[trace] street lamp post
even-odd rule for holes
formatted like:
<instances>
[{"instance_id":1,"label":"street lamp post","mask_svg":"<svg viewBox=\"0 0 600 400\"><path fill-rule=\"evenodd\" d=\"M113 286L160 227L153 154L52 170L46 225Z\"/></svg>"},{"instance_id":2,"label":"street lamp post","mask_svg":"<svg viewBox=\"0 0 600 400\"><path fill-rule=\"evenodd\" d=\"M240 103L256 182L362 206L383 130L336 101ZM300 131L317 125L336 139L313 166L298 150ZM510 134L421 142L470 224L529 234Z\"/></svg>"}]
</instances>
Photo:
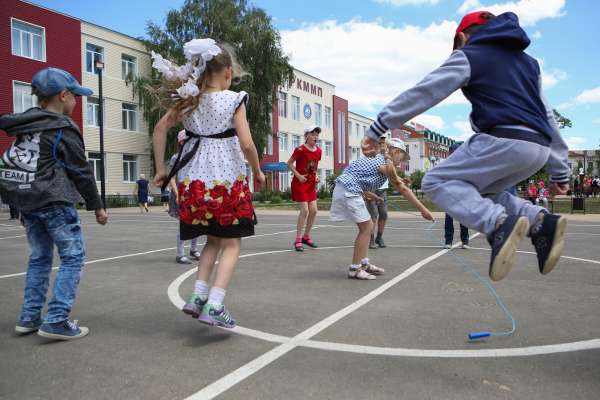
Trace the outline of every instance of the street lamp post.
<instances>
[{"instance_id":1,"label":"street lamp post","mask_svg":"<svg viewBox=\"0 0 600 400\"><path fill-rule=\"evenodd\" d=\"M100 171L101 197L103 205L106 209L105 173L105 169L104 134L104 127L103 104L103 94L102 75L104 64L102 60L96 60L95 65L96 71L98 75L99 97L99 130L100 160Z\"/></svg>"}]
</instances>

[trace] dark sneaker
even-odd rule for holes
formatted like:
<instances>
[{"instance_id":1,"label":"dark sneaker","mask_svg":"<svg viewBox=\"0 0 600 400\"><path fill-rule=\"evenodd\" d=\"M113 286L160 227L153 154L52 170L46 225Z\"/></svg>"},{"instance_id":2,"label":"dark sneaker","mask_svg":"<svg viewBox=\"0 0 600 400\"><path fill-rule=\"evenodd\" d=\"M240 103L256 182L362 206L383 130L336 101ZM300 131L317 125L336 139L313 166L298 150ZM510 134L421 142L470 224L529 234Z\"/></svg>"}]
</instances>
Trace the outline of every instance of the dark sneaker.
<instances>
[{"instance_id":1,"label":"dark sneaker","mask_svg":"<svg viewBox=\"0 0 600 400\"><path fill-rule=\"evenodd\" d=\"M548 274L555 267L559 260L564 247L564 240L567 223L567 219L564 216L545 213L541 226L533 228L531 234L531 239L537 254L539 270L541 274Z\"/></svg>"},{"instance_id":2,"label":"dark sneaker","mask_svg":"<svg viewBox=\"0 0 600 400\"><path fill-rule=\"evenodd\" d=\"M37 331L42 324L42 322L41 317L37 319L32 321L23 321L19 320L16 325L15 328L15 332L19 333L20 334L24 334L31 333Z\"/></svg>"},{"instance_id":3,"label":"dark sneaker","mask_svg":"<svg viewBox=\"0 0 600 400\"><path fill-rule=\"evenodd\" d=\"M190 254L189 252L190 257L196 260L199 260L201 254L200 251L196 250L190 250Z\"/></svg>"},{"instance_id":4,"label":"dark sneaker","mask_svg":"<svg viewBox=\"0 0 600 400\"><path fill-rule=\"evenodd\" d=\"M186 256L180 256L182 257L177 256L176 259L176 263L181 264L192 264L193 262Z\"/></svg>"},{"instance_id":5,"label":"dark sneaker","mask_svg":"<svg viewBox=\"0 0 600 400\"><path fill-rule=\"evenodd\" d=\"M51 339L62 340L73 340L81 338L85 336L89 333L89 329L86 327L78 327L78 320L72 321L67 320L57 323L45 323L41 325L38 331L39 336Z\"/></svg>"},{"instance_id":6,"label":"dark sneaker","mask_svg":"<svg viewBox=\"0 0 600 400\"><path fill-rule=\"evenodd\" d=\"M375 239L375 243L380 247L378 248L385 248L388 246L386 246L384 241L382 237Z\"/></svg>"},{"instance_id":7,"label":"dark sneaker","mask_svg":"<svg viewBox=\"0 0 600 400\"><path fill-rule=\"evenodd\" d=\"M312 248L317 248L318 246L314 243L310 237L303 237L302 239L302 243L307 245L308 246Z\"/></svg>"},{"instance_id":8,"label":"dark sneaker","mask_svg":"<svg viewBox=\"0 0 600 400\"><path fill-rule=\"evenodd\" d=\"M204 306L207 302L207 298L203 300L199 295L193 293L187 303L183 306L182 310L185 314L190 315L194 318L198 318Z\"/></svg>"},{"instance_id":9,"label":"dark sneaker","mask_svg":"<svg viewBox=\"0 0 600 400\"><path fill-rule=\"evenodd\" d=\"M529 223L527 218L522 216L521 217L512 215L507 217L503 224L494 231L487 239L491 247L491 255L489 273L491 280L498 281L502 279L509 273L513 266L516 256L516 252L519 244L528 231L529 227Z\"/></svg>"},{"instance_id":10,"label":"dark sneaker","mask_svg":"<svg viewBox=\"0 0 600 400\"><path fill-rule=\"evenodd\" d=\"M197 319L201 322L213 326L218 326L231 329L236 326L236 321L232 317L224 305L218 305L206 304L203 308L200 317Z\"/></svg>"}]
</instances>

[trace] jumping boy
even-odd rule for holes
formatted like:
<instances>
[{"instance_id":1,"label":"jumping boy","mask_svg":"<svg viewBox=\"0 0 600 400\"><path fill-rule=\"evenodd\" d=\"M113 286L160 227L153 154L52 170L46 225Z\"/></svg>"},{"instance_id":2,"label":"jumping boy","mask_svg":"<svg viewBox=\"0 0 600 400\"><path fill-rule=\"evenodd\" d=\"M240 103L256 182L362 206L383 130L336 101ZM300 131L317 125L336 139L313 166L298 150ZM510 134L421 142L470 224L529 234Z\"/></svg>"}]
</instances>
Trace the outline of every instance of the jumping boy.
<instances>
[{"instance_id":1,"label":"jumping boy","mask_svg":"<svg viewBox=\"0 0 600 400\"><path fill-rule=\"evenodd\" d=\"M364 153L374 153L378 145L377 139L389 129L402 126L405 122L429 109L460 88L472 105L470 120L475 134L449 158L425 175L421 187L432 201L465 226L485 233L491 246L490 277L496 281L505 277L513 266L518 245L525 235L529 234L537 252L539 270L543 274L549 273L557 263L563 250L566 218L548 212L503 190L529 177L547 164L553 191L564 195L569 187L570 170L567 161L568 149L560 134L550 106L546 103L542 94L541 73L539 63L524 51L531 42L519 25L517 15L509 12L496 16L488 12L482 11L468 14L463 18L456 31L453 52L443 65L432 72L414 87L399 95L382 110L368 131L362 144Z\"/></svg>"},{"instance_id":2,"label":"jumping boy","mask_svg":"<svg viewBox=\"0 0 600 400\"><path fill-rule=\"evenodd\" d=\"M24 301L15 331L21 334L36 332L42 337L64 340L78 339L87 335L90 330L68 320L85 261L85 251L81 222L74 205L83 197L88 210L94 210L97 222L102 225L106 224L108 217L97 191L95 178L85 155L83 138L78 127L70 117L76 105L77 97L91 95L92 91L81 86L73 76L64 70L53 68L45 68L32 77L32 94L36 95L41 108L36 107L19 114L5 114L0 117L0 128L16 139L2 157L3 166L0 162L0 191L4 200L20 207L22 220L31 249L24 290ZM54 246L56 246L61 262L54 284L52 300L48 304L46 317L42 318L52 267Z\"/></svg>"}]
</instances>

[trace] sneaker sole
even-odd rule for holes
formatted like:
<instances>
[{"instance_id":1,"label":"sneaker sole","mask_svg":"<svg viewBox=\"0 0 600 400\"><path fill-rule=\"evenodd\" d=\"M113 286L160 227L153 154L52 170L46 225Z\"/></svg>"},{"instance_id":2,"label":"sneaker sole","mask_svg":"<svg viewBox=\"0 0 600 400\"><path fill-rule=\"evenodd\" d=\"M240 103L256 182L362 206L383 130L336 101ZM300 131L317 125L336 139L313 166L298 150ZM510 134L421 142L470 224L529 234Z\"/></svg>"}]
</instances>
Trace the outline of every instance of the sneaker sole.
<instances>
[{"instance_id":1,"label":"sneaker sole","mask_svg":"<svg viewBox=\"0 0 600 400\"><path fill-rule=\"evenodd\" d=\"M490 267L489 275L491 280L496 281L502 280L511 270L515 262L518 246L527 233L529 227L529 223L526 217L520 217L517 221L513 230L502 248L494 260L494 262Z\"/></svg>"},{"instance_id":2,"label":"sneaker sole","mask_svg":"<svg viewBox=\"0 0 600 400\"><path fill-rule=\"evenodd\" d=\"M88 335L89 333L89 329L85 327L80 327L81 332L79 335L71 336L56 334L51 333L40 330L37 332L39 336L50 339L62 340L66 341L79 339L84 337Z\"/></svg>"},{"instance_id":3,"label":"sneaker sole","mask_svg":"<svg viewBox=\"0 0 600 400\"><path fill-rule=\"evenodd\" d=\"M236 325L228 325L220 322L216 320L211 319L208 317L204 316L203 318L202 314L198 319L198 321L202 323L210 326L214 326L221 327L227 329L232 329L236 327Z\"/></svg>"},{"instance_id":4,"label":"sneaker sole","mask_svg":"<svg viewBox=\"0 0 600 400\"><path fill-rule=\"evenodd\" d=\"M199 318L200 314L200 313L193 311L195 310L190 309L186 309L184 305L184 308L182 308L182 311L184 314L192 316L194 318Z\"/></svg>"},{"instance_id":5,"label":"sneaker sole","mask_svg":"<svg viewBox=\"0 0 600 400\"><path fill-rule=\"evenodd\" d=\"M39 327L32 328L28 327L16 326L15 328L15 332L20 334L24 334L31 333L37 331L38 331Z\"/></svg>"},{"instance_id":6,"label":"sneaker sole","mask_svg":"<svg viewBox=\"0 0 600 400\"><path fill-rule=\"evenodd\" d=\"M556 229L553 241L553 245L549 255L545 263L541 272L544 276L545 275L552 271L560 259L564 248L564 241L567 224L567 220L565 216L561 216L557 222Z\"/></svg>"}]
</instances>

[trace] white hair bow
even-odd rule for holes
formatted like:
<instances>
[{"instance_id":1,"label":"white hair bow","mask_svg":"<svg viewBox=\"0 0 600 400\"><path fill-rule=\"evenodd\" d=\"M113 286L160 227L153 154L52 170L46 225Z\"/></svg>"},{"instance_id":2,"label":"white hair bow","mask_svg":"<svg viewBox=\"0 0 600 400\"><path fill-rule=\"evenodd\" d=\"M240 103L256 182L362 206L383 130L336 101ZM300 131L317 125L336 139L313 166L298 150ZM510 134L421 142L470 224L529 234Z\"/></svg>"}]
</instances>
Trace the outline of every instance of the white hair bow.
<instances>
[{"instance_id":1,"label":"white hair bow","mask_svg":"<svg viewBox=\"0 0 600 400\"><path fill-rule=\"evenodd\" d=\"M152 67L162 73L165 79L173 81L177 80L185 82L181 87L177 89L177 94L183 99L190 97L197 96L200 92L195 82L205 70L207 62L211 60L222 51L213 39L207 38L205 39L194 39L184 44L184 54L187 60L186 64L179 66L164 58L159 54L152 51L151 54L153 60Z\"/></svg>"}]
</instances>

